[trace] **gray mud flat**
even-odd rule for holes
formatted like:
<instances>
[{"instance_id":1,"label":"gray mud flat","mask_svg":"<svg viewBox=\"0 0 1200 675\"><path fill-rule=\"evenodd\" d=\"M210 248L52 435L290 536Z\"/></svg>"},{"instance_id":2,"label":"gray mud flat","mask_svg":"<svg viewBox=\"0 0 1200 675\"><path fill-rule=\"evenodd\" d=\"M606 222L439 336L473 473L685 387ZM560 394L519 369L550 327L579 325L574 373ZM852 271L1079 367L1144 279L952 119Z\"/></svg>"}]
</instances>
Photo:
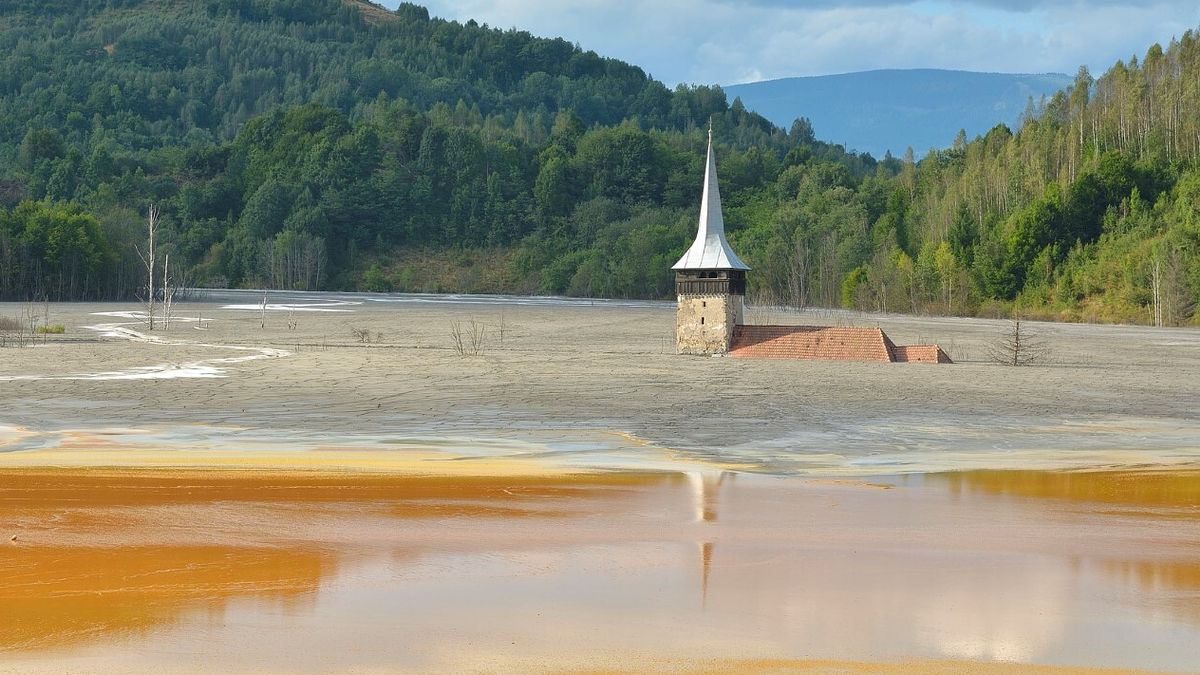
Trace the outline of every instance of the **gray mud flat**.
<instances>
[{"instance_id":1,"label":"gray mud flat","mask_svg":"<svg viewBox=\"0 0 1200 675\"><path fill-rule=\"evenodd\" d=\"M0 426L25 430L22 439L9 438L8 450L44 447L49 441L28 436L73 429L134 428L147 434L211 432L214 444L231 442L238 434L312 442L419 437L556 435L559 451L587 451L571 444L572 433L619 432L632 438L616 455L636 456L640 440L687 457L772 473L901 473L973 468L1038 468L1188 464L1200 460L1200 334L1197 330L1029 323L1049 352L1041 365L1016 368L994 365L987 355L1008 328L1005 321L750 310L752 322L880 326L898 343L938 342L958 363L949 366L753 360L675 356L672 303L313 293L268 293L264 329L261 291L211 293L200 302L179 303L171 330L144 331L133 304L67 304L51 306L51 320L69 327L65 336L29 348L0 350ZM452 347L454 329L483 331L479 355L462 356ZM0 315L20 315L21 305L0 305ZM136 340L123 330L151 337Z\"/></svg>"}]
</instances>

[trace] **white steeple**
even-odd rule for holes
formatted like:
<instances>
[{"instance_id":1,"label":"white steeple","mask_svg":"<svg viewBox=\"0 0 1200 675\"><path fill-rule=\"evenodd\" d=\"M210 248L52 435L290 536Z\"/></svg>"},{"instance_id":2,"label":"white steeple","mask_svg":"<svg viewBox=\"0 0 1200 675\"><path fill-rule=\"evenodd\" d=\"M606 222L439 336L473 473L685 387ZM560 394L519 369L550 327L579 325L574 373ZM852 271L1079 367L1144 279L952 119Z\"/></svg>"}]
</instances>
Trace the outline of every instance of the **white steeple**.
<instances>
[{"instance_id":1,"label":"white steeple","mask_svg":"<svg viewBox=\"0 0 1200 675\"><path fill-rule=\"evenodd\" d=\"M726 239L712 138L712 129L710 124L709 134L706 171L697 237L692 245L683 256L671 269L675 270L750 270L749 266L742 262L734 252Z\"/></svg>"}]
</instances>

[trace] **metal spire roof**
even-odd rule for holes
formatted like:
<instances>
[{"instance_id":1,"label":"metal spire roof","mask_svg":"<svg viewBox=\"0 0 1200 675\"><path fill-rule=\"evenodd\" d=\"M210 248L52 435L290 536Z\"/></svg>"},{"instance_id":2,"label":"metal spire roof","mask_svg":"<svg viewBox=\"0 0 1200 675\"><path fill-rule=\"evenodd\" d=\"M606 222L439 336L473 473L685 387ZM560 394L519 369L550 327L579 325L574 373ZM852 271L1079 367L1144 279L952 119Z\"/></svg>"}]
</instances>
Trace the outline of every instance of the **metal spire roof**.
<instances>
[{"instance_id":1,"label":"metal spire roof","mask_svg":"<svg viewBox=\"0 0 1200 675\"><path fill-rule=\"evenodd\" d=\"M705 181L699 220L699 227L697 237L692 245L683 256L671 269L675 270L747 270L751 268L740 260L727 241L725 234L715 157L712 141L712 131L710 125Z\"/></svg>"}]
</instances>

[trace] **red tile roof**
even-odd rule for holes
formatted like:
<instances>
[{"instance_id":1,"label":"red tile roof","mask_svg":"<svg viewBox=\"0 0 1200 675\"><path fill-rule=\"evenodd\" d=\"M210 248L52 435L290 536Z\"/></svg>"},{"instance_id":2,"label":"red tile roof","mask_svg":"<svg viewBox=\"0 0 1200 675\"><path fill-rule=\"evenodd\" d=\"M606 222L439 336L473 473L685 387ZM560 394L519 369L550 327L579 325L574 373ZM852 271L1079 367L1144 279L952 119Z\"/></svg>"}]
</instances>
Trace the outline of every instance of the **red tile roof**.
<instances>
[{"instance_id":1,"label":"red tile roof","mask_svg":"<svg viewBox=\"0 0 1200 675\"><path fill-rule=\"evenodd\" d=\"M913 346L895 346L893 352L896 362L940 364L953 362L948 355L937 345L917 345Z\"/></svg>"},{"instance_id":2,"label":"red tile roof","mask_svg":"<svg viewBox=\"0 0 1200 675\"><path fill-rule=\"evenodd\" d=\"M897 347L880 328L792 326L753 326L736 326L729 356L741 358L757 358L883 362L951 363L949 357L936 345L908 346Z\"/></svg>"}]
</instances>

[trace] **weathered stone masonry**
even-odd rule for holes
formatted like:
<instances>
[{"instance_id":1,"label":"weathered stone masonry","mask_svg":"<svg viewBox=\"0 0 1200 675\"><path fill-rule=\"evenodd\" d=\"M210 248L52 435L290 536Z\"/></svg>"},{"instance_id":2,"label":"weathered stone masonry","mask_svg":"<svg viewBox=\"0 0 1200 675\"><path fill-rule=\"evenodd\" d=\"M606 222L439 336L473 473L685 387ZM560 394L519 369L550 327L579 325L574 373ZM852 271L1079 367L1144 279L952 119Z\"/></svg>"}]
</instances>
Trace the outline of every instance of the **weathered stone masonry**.
<instances>
[{"instance_id":1,"label":"weathered stone masonry","mask_svg":"<svg viewBox=\"0 0 1200 675\"><path fill-rule=\"evenodd\" d=\"M709 294L711 295L682 295L678 296L676 345L680 354L704 355L725 353L730 350L735 327L743 322L743 296Z\"/></svg>"}]
</instances>

